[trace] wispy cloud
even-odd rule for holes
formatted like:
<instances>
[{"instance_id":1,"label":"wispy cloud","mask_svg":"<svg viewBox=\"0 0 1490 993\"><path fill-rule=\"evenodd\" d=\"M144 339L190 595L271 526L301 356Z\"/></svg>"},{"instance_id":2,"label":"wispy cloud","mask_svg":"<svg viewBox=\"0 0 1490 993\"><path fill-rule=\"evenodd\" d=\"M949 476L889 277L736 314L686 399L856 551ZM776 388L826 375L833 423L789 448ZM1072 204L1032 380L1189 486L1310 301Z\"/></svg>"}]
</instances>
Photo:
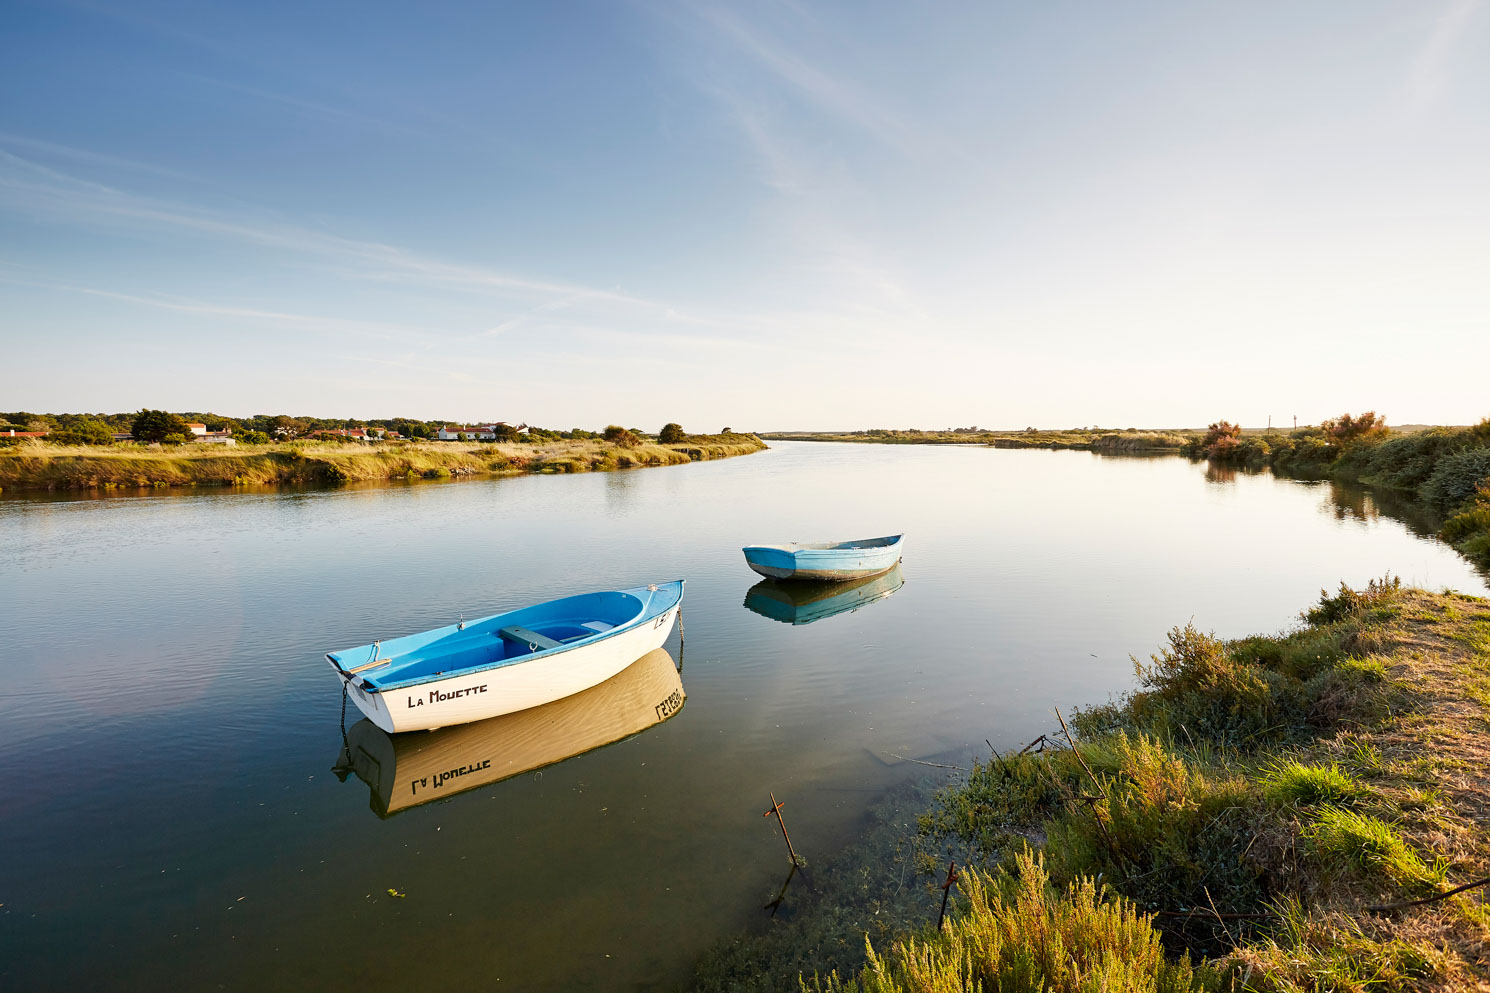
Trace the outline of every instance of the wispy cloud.
<instances>
[{"instance_id":1,"label":"wispy cloud","mask_svg":"<svg viewBox=\"0 0 1490 993\"><path fill-rule=\"evenodd\" d=\"M425 329L433 340L472 340L531 328L560 311L584 309L586 326L681 340L760 344L775 326L766 318L740 313L710 314L611 288L589 286L435 258L385 243L350 238L261 215L247 217L141 195L69 174L0 148L0 207L84 225L123 225L144 230L173 229L194 232L220 241L267 248L284 254L315 257L343 278L394 284L446 297L453 289L491 300L481 306L506 308L510 313L481 331L445 335ZM60 282L52 288L115 298L136 304L327 329L362 330L373 333L406 334L417 330L348 319L324 318L273 308L241 308L176 297L134 295Z\"/></svg>"},{"instance_id":2,"label":"wispy cloud","mask_svg":"<svg viewBox=\"0 0 1490 993\"><path fill-rule=\"evenodd\" d=\"M175 180L199 181L198 177L153 164L79 148L19 134L0 131L0 144L24 149L47 156L59 157L88 165L98 166L112 170L122 170L157 176Z\"/></svg>"},{"instance_id":3,"label":"wispy cloud","mask_svg":"<svg viewBox=\"0 0 1490 993\"><path fill-rule=\"evenodd\" d=\"M1409 94L1415 105L1422 107L1432 104L1449 84L1453 59L1460 42L1483 6L1483 0L1452 0L1434 20L1431 32L1414 59L1409 73L1408 86Z\"/></svg>"},{"instance_id":4,"label":"wispy cloud","mask_svg":"<svg viewBox=\"0 0 1490 993\"><path fill-rule=\"evenodd\" d=\"M589 299L666 310L660 303L613 290L578 285L434 259L387 244L348 238L298 225L268 220L247 219L131 193L56 170L0 149L0 203L8 192L12 209L83 221L112 220L140 225L186 229L255 245L317 256L348 267L361 277L546 295L582 296Z\"/></svg>"},{"instance_id":5,"label":"wispy cloud","mask_svg":"<svg viewBox=\"0 0 1490 993\"><path fill-rule=\"evenodd\" d=\"M0 284L4 284L90 296L170 311L271 323L289 329L322 331L361 339L369 337L407 342L411 336L422 336L426 330L416 327L344 318L229 305L176 296L132 294L94 287L36 280L0 275Z\"/></svg>"},{"instance_id":6,"label":"wispy cloud","mask_svg":"<svg viewBox=\"0 0 1490 993\"><path fill-rule=\"evenodd\" d=\"M178 72L174 75L201 85L209 86L240 94L288 108L309 116L356 124L368 128L405 135L427 137L423 132L341 107L289 95L264 88L189 72Z\"/></svg>"},{"instance_id":7,"label":"wispy cloud","mask_svg":"<svg viewBox=\"0 0 1490 993\"><path fill-rule=\"evenodd\" d=\"M889 103L869 90L823 68L819 61L811 59L730 11L710 4L696 4L690 8L721 37L818 109L846 122L883 143L907 154L924 154L929 144L940 143L923 128L895 110Z\"/></svg>"}]
</instances>

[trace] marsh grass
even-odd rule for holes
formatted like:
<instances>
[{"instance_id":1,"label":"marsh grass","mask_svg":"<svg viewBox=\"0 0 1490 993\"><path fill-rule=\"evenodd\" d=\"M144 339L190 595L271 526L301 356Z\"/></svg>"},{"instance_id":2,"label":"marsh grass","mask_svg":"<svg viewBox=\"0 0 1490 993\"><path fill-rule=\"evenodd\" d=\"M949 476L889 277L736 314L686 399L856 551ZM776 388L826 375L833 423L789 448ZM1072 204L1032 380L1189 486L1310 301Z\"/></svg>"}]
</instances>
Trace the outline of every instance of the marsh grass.
<instances>
[{"instance_id":1,"label":"marsh grass","mask_svg":"<svg viewBox=\"0 0 1490 993\"><path fill-rule=\"evenodd\" d=\"M88 489L123 490L142 487L213 485L337 484L390 479L443 479L500 473L605 471L619 468L672 465L753 453L766 447L754 435L695 436L677 445L640 444L624 449L600 440L552 441L540 445L522 444L292 442L267 445L244 445L231 448L187 445L171 448L125 445L106 447L69 447L32 443L0 449L0 489Z\"/></svg>"},{"instance_id":2,"label":"marsh grass","mask_svg":"<svg viewBox=\"0 0 1490 993\"><path fill-rule=\"evenodd\" d=\"M1024 448L1086 450L1111 454L1148 454L1181 452L1190 440L1190 435L1176 431L1140 431L1133 429L1119 432L1094 429L1081 429L1046 431L940 431L875 429L870 431L834 433L813 433L807 432L768 434L761 436L768 440L788 440L888 444L932 444L981 445L1007 449Z\"/></svg>"},{"instance_id":3,"label":"marsh grass","mask_svg":"<svg viewBox=\"0 0 1490 993\"><path fill-rule=\"evenodd\" d=\"M1267 767L1259 781L1266 799L1275 806L1308 807L1323 805L1348 806L1360 802L1370 794L1368 788L1335 764L1311 764L1286 760L1277 762Z\"/></svg>"},{"instance_id":4,"label":"marsh grass","mask_svg":"<svg viewBox=\"0 0 1490 993\"><path fill-rule=\"evenodd\" d=\"M1461 595L1409 589L1389 578L1321 595L1291 632L1224 642L1189 626L1175 629L1148 663L1138 663L1141 689L1116 703L1079 713L1074 750L992 759L943 792L920 826L928 835L968 843L988 867L1005 864L1029 842L1038 845L1057 888L1096 878L1144 911L1170 911L1153 920L1166 948L1241 970L1236 989L1353 991L1458 988L1489 977L1490 917L1481 899L1455 899L1378 918L1362 906L1420 896L1490 873L1490 621L1490 603ZM1217 919L1213 912L1264 915L1261 919Z\"/></svg>"},{"instance_id":5,"label":"marsh grass","mask_svg":"<svg viewBox=\"0 0 1490 993\"><path fill-rule=\"evenodd\" d=\"M1381 819L1365 813L1328 806L1316 812L1304 835L1313 842L1316 852L1325 859L1367 875L1379 875L1401 886L1421 889L1442 884L1448 867L1439 860L1430 867L1393 827Z\"/></svg>"},{"instance_id":6,"label":"marsh grass","mask_svg":"<svg viewBox=\"0 0 1490 993\"><path fill-rule=\"evenodd\" d=\"M882 955L867 947L867 965L855 976L840 978L836 973L802 982L803 993L923 993L982 990L1003 993L1076 993L1080 991L1162 991L1168 993L1220 990L1231 969L1192 965L1187 956L1169 958L1152 923L1135 904L1087 877L1061 887L1053 885L1041 857L1026 850L1014 855L1009 868L991 875L972 869L963 876L960 909L941 932L928 930L893 943Z\"/></svg>"}]
</instances>

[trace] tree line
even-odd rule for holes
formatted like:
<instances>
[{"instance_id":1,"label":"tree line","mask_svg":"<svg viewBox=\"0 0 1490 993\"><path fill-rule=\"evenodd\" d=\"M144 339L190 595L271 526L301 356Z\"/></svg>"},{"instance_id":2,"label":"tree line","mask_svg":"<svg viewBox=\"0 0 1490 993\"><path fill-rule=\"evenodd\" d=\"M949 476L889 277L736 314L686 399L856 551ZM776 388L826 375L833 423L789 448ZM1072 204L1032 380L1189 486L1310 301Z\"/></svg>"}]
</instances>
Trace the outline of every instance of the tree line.
<instances>
[{"instance_id":1,"label":"tree line","mask_svg":"<svg viewBox=\"0 0 1490 993\"><path fill-rule=\"evenodd\" d=\"M0 412L0 432L49 432L48 440L60 444L111 445L116 433L129 432L136 441L174 443L188 441L192 434L189 423L202 423L209 432L230 431L235 439L248 445L309 437L317 432L376 427L409 439L433 439L443 427L459 423L448 419L428 420L399 417L372 420L260 414L239 418L201 412L175 412L146 408L134 412L41 414L24 411ZM493 430L497 441L590 440L601 439L624 446L636 445L652 434L641 429L610 425L598 433L577 427L566 430L498 423ZM662 444L680 443L689 437L678 422L669 422L655 435Z\"/></svg>"}]
</instances>

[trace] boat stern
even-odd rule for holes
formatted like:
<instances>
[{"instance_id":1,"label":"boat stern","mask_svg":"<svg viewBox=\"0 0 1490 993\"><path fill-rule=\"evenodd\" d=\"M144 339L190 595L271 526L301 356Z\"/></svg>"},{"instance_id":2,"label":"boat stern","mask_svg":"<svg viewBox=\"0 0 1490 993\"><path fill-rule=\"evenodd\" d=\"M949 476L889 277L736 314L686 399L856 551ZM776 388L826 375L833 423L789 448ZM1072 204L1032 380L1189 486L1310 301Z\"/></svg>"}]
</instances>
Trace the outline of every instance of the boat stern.
<instances>
[{"instance_id":1,"label":"boat stern","mask_svg":"<svg viewBox=\"0 0 1490 993\"><path fill-rule=\"evenodd\" d=\"M746 546L742 550L747 563L752 570L769 578L781 579L793 577L797 570L796 554L792 551L778 547L764 546Z\"/></svg>"}]
</instances>

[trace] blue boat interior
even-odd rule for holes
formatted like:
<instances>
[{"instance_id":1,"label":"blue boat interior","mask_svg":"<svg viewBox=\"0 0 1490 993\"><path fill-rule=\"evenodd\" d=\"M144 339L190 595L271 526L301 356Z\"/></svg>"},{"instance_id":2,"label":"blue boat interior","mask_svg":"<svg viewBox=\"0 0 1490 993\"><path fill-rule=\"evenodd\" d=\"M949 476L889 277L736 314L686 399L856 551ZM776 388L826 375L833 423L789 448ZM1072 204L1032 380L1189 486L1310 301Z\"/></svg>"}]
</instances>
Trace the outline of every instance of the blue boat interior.
<instances>
[{"instance_id":1,"label":"blue boat interior","mask_svg":"<svg viewBox=\"0 0 1490 993\"><path fill-rule=\"evenodd\" d=\"M328 659L344 673L358 675L361 686L369 692L392 689L465 671L476 671L520 662L539 655L567 650L604 637L667 611L681 599L681 581L650 588L600 592L564 598L458 624L328 654Z\"/></svg>"}]
</instances>

